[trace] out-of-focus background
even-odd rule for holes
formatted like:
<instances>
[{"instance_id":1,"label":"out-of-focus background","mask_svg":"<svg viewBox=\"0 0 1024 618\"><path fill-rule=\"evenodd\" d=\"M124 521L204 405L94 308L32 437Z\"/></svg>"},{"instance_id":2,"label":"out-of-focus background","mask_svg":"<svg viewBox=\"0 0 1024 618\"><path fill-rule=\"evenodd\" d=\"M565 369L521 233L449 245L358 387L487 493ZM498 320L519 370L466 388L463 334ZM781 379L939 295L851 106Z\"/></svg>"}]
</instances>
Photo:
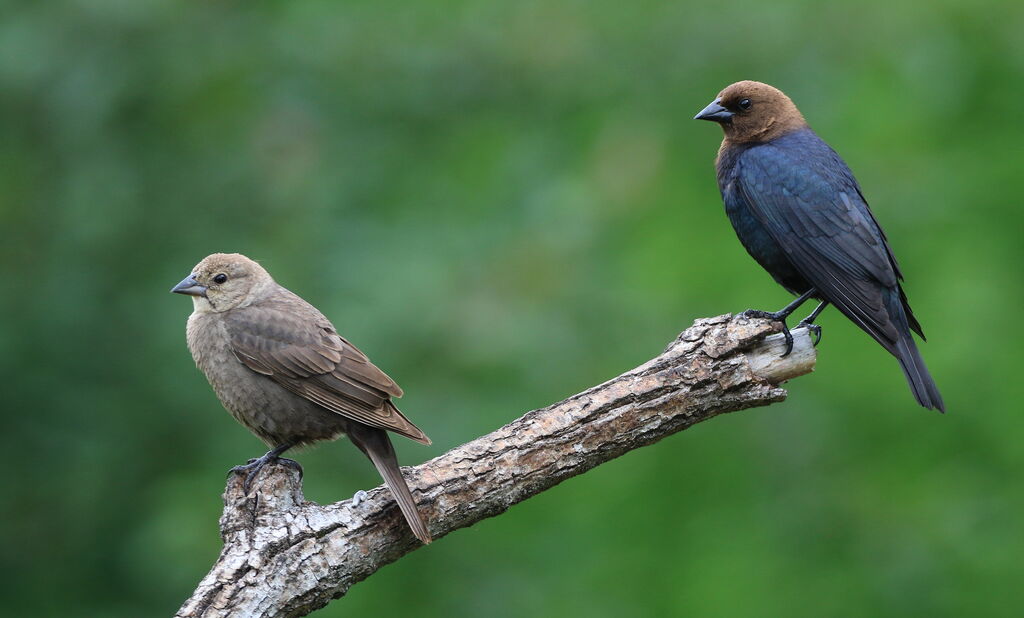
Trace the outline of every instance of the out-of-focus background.
<instances>
[{"instance_id":1,"label":"out-of-focus background","mask_svg":"<svg viewBox=\"0 0 1024 618\"><path fill-rule=\"evenodd\" d=\"M402 463L415 464L649 359L694 319L748 308L777 309L790 299L743 251L723 214L712 166L721 131L691 118L728 82L753 78L780 86L855 170L904 267L910 300L931 339L922 349L949 405L945 417L917 408L894 360L832 309L824 314L818 371L792 383L787 403L725 416L619 459L388 566L317 616L1015 616L1024 602L1022 335L1015 323L1023 301L1024 5L1019 2L705 3L532 1L508 2L172 2L168 0L6 2L0 22L0 365L5 459L0 590L5 615L116 618L171 615L216 558L225 471L264 449L223 411L184 347L184 323L192 302L167 291L211 251L243 251L316 306L407 390L400 407L435 440L431 448L396 438ZM351 445L340 441L301 455L309 498L329 503L380 483L377 473Z\"/></svg>"}]
</instances>

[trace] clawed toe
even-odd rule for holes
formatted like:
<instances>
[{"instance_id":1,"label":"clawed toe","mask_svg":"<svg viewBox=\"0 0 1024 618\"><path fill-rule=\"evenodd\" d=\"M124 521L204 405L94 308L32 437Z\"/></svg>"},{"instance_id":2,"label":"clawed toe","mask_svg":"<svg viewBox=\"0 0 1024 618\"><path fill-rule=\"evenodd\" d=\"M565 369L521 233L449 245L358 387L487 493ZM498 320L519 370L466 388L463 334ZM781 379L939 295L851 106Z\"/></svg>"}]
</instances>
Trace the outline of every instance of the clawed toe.
<instances>
[{"instance_id":1,"label":"clawed toe","mask_svg":"<svg viewBox=\"0 0 1024 618\"><path fill-rule=\"evenodd\" d=\"M758 319L766 319L771 321L780 323L782 326L782 331L785 341L785 350L780 357L787 357L792 351L794 343L792 335L786 323L785 319L789 313L781 312L771 312L759 310L749 309L742 312L740 315L745 318Z\"/></svg>"},{"instance_id":2,"label":"clawed toe","mask_svg":"<svg viewBox=\"0 0 1024 618\"><path fill-rule=\"evenodd\" d=\"M230 468L228 474L237 474L242 472L247 471L256 463L262 459L260 458L251 458L243 465L238 465Z\"/></svg>"},{"instance_id":3,"label":"clawed toe","mask_svg":"<svg viewBox=\"0 0 1024 618\"><path fill-rule=\"evenodd\" d=\"M245 478L243 484L243 490L245 494L249 493L253 483L262 469L269 464L277 463L296 470L299 474L301 479L304 473L302 466L295 460L285 458L281 458L276 456L266 456L259 458L249 460L245 465L236 466L230 469L229 474L245 474Z\"/></svg>"},{"instance_id":4,"label":"clawed toe","mask_svg":"<svg viewBox=\"0 0 1024 618\"><path fill-rule=\"evenodd\" d=\"M816 346L820 343L822 335L822 328L818 325L802 321L798 324L797 328L803 327L807 328L809 332L813 334L814 336L813 346L817 347Z\"/></svg>"},{"instance_id":5,"label":"clawed toe","mask_svg":"<svg viewBox=\"0 0 1024 618\"><path fill-rule=\"evenodd\" d=\"M295 461L290 459L281 458L280 454L294 445L294 442L287 442L280 445L258 458L251 459L244 465L236 466L230 469L229 474L246 474L243 484L243 490L246 495L249 493L253 482L263 467L270 463L280 462L284 465L298 470L300 477L303 473L302 466Z\"/></svg>"},{"instance_id":6,"label":"clawed toe","mask_svg":"<svg viewBox=\"0 0 1024 618\"><path fill-rule=\"evenodd\" d=\"M748 309L740 313L741 317L752 319L766 319L774 321L781 321L782 317L779 313L752 309Z\"/></svg>"},{"instance_id":7,"label":"clawed toe","mask_svg":"<svg viewBox=\"0 0 1024 618\"><path fill-rule=\"evenodd\" d=\"M280 464L293 469L299 473L300 479L304 475L304 471L301 465L296 461L291 459L285 458L279 458L275 461Z\"/></svg>"},{"instance_id":8,"label":"clawed toe","mask_svg":"<svg viewBox=\"0 0 1024 618\"><path fill-rule=\"evenodd\" d=\"M782 331L785 341L785 350L781 357L786 357L792 352L794 344L793 337L786 323L786 319L809 298L817 293L817 289L812 287L804 292L795 300L779 311L771 312L749 309L739 314L743 317L765 319L781 323ZM799 324L811 328L811 323L829 302L824 300L809 317ZM817 332L820 341L820 328Z\"/></svg>"},{"instance_id":9,"label":"clawed toe","mask_svg":"<svg viewBox=\"0 0 1024 618\"><path fill-rule=\"evenodd\" d=\"M253 469L247 474L243 483L243 492L246 496L249 494L253 483L263 466L260 466Z\"/></svg>"},{"instance_id":10,"label":"clawed toe","mask_svg":"<svg viewBox=\"0 0 1024 618\"><path fill-rule=\"evenodd\" d=\"M259 459L251 459L244 465L238 465L233 467L229 469L228 475L247 473L252 469L255 463Z\"/></svg>"},{"instance_id":11,"label":"clawed toe","mask_svg":"<svg viewBox=\"0 0 1024 618\"><path fill-rule=\"evenodd\" d=\"M782 359L786 357L792 352L794 345L794 340L790 330L784 322L782 322L782 332L784 337L785 343L785 351L781 355Z\"/></svg>"},{"instance_id":12,"label":"clawed toe","mask_svg":"<svg viewBox=\"0 0 1024 618\"><path fill-rule=\"evenodd\" d=\"M228 474L244 474L243 489L244 494L248 495L252 486L254 480L262 469L270 460L264 457L253 460L251 460L246 464L233 467Z\"/></svg>"}]
</instances>

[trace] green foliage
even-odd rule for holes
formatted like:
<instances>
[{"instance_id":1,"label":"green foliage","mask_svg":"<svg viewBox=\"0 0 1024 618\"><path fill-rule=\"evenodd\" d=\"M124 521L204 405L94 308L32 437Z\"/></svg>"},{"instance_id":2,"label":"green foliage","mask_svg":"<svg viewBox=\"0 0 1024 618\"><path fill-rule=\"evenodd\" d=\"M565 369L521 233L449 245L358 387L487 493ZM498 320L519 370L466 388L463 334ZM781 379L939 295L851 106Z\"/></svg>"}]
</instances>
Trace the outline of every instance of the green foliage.
<instances>
[{"instance_id":1,"label":"green foliage","mask_svg":"<svg viewBox=\"0 0 1024 618\"><path fill-rule=\"evenodd\" d=\"M171 615L218 553L217 519L225 470L263 449L222 410L185 350L183 326L191 304L166 292L208 252L237 250L262 261L278 280L314 303L406 389L401 408L434 439L434 447L398 443L402 461L411 465L645 361L695 318L753 307L776 310L789 299L742 251L722 211L711 167L720 131L689 119L728 82L753 78L780 86L853 167L902 261L912 302L932 341L922 349L951 410L945 417L917 409L894 360L832 310L826 312L818 372L793 383L788 403L715 420L577 478L488 522L451 536L383 570L320 615L487 616L1013 616L1021 610L1024 499L1019 331L1010 312L1024 305L1021 194L1024 6L1018 2L717 3L599 2L173 2L166 0L8 3L0 24L0 274L0 367L6 454L0 596L9 615L119 617ZM357 450L342 442L303 455L309 497L326 503L380 482Z\"/></svg>"}]
</instances>

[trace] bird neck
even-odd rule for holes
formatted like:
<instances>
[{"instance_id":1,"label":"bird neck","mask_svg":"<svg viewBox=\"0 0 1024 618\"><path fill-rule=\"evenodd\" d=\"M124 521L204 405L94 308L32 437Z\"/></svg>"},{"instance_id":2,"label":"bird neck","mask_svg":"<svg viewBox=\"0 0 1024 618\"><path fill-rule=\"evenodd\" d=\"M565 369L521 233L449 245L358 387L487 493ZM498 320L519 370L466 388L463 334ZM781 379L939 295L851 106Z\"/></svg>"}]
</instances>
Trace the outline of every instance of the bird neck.
<instances>
[{"instance_id":1,"label":"bird neck","mask_svg":"<svg viewBox=\"0 0 1024 618\"><path fill-rule=\"evenodd\" d=\"M733 144L751 144L768 142L788 134L809 127L803 116L794 108L783 114L774 114L767 117L764 121L754 125L739 123L723 124L722 128L725 135L724 142L729 142Z\"/></svg>"}]
</instances>

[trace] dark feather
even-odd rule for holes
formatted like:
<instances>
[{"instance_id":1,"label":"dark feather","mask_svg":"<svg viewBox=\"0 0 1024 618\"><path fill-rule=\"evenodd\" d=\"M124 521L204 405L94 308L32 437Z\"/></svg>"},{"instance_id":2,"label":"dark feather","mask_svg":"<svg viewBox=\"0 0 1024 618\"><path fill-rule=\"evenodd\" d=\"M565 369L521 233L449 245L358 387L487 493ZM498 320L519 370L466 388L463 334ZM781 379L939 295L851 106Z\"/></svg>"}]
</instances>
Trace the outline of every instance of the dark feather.
<instances>
[{"instance_id":1,"label":"dark feather","mask_svg":"<svg viewBox=\"0 0 1024 618\"><path fill-rule=\"evenodd\" d=\"M852 175L835 153L806 128L801 134L782 137L771 143L748 149L739 160L739 194L756 217L765 224L770 234L781 246L795 267L811 285L883 345L892 352L899 336L882 301L882 289L898 285L896 274L888 255L889 250L860 195ZM799 143L799 148L789 147L790 142Z\"/></svg>"},{"instance_id":2,"label":"dark feather","mask_svg":"<svg viewBox=\"0 0 1024 618\"><path fill-rule=\"evenodd\" d=\"M719 180L727 212L747 250L783 285L797 294L816 287L818 297L830 302L898 359L917 400L926 407L943 409L942 399L916 348L910 330L921 333L921 327L911 311L900 283L902 275L886 238L870 210L853 175L841 158L810 129L805 127L765 142L723 146L718 163Z\"/></svg>"}]
</instances>

